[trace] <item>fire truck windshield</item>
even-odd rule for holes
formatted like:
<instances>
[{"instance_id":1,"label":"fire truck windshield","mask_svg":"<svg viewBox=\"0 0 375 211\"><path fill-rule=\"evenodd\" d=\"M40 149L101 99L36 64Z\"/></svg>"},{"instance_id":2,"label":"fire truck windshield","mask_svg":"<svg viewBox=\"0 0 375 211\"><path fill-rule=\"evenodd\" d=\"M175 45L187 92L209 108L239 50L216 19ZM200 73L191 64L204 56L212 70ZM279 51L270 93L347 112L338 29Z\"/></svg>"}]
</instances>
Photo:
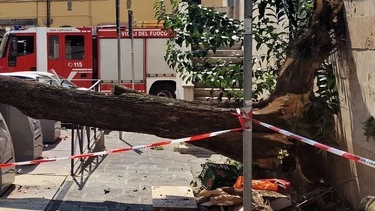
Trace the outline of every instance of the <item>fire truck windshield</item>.
<instances>
[{"instance_id":1,"label":"fire truck windshield","mask_svg":"<svg viewBox=\"0 0 375 211\"><path fill-rule=\"evenodd\" d=\"M1 41L0 46L0 58L4 58L6 55L5 56L6 52L6 48L9 36L8 34L5 34Z\"/></svg>"}]
</instances>

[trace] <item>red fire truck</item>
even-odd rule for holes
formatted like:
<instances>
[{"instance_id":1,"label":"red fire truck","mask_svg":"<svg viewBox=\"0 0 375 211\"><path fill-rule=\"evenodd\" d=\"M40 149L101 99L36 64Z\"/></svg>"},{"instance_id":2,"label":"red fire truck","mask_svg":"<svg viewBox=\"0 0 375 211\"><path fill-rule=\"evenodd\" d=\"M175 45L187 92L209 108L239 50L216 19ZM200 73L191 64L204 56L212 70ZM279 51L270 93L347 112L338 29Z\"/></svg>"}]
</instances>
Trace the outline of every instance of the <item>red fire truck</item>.
<instances>
[{"instance_id":1,"label":"red fire truck","mask_svg":"<svg viewBox=\"0 0 375 211\"><path fill-rule=\"evenodd\" d=\"M182 83L176 75L175 71L169 68L164 59L166 43L170 35L161 28L134 28L132 41L129 37L129 31L125 28L120 29L120 43L118 41L116 27L106 27L68 27L54 28L38 27L21 30L12 30L6 33L2 40L0 47L0 72L31 71L45 71L54 70L61 76L83 87L91 87L96 81L101 80L101 91L106 92L111 90L113 84L118 84L118 75L121 75L121 83L126 86L144 93L161 95L172 97L176 96L181 99L192 98L183 87L192 87ZM121 54L121 73L118 72L118 42L120 44Z\"/></svg>"}]
</instances>

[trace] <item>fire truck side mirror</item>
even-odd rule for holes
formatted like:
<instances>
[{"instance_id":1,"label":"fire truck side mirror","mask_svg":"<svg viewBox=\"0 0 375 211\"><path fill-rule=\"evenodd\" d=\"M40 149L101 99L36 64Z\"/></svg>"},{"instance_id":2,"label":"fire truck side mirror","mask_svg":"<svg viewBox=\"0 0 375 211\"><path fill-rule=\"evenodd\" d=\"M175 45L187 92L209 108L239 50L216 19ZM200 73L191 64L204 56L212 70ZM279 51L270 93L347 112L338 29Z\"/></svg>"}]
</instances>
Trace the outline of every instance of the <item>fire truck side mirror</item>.
<instances>
[{"instance_id":1,"label":"fire truck side mirror","mask_svg":"<svg viewBox=\"0 0 375 211\"><path fill-rule=\"evenodd\" d=\"M18 49L17 39L16 37L12 37L11 40L10 47L10 51L8 59L8 66L16 66L17 59L17 55Z\"/></svg>"},{"instance_id":2,"label":"fire truck side mirror","mask_svg":"<svg viewBox=\"0 0 375 211\"><path fill-rule=\"evenodd\" d=\"M16 37L12 37L11 41L10 50L10 56L13 57L17 57L18 48L17 39Z\"/></svg>"}]
</instances>

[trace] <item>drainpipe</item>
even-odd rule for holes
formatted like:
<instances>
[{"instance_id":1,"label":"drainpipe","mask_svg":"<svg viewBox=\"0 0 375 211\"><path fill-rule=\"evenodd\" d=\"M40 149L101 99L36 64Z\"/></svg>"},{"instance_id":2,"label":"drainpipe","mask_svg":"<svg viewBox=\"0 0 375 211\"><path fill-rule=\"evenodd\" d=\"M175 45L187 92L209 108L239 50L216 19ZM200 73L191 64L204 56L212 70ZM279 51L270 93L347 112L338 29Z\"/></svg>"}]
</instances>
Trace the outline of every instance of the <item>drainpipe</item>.
<instances>
[{"instance_id":1,"label":"drainpipe","mask_svg":"<svg viewBox=\"0 0 375 211\"><path fill-rule=\"evenodd\" d=\"M240 1L238 0L233 0L233 18L239 20L240 20Z\"/></svg>"},{"instance_id":2,"label":"drainpipe","mask_svg":"<svg viewBox=\"0 0 375 211\"><path fill-rule=\"evenodd\" d=\"M50 0L46 0L46 12L47 10L46 19L46 23L47 27L50 27L51 11L51 2Z\"/></svg>"}]
</instances>

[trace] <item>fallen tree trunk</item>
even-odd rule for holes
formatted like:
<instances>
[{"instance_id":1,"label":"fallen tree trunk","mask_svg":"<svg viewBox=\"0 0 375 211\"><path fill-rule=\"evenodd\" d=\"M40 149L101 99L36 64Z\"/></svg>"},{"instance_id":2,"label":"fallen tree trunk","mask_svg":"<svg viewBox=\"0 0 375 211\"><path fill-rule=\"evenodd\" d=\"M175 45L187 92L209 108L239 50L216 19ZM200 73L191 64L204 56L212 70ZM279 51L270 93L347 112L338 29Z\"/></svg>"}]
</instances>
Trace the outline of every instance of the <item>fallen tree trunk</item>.
<instances>
[{"instance_id":1,"label":"fallen tree trunk","mask_svg":"<svg viewBox=\"0 0 375 211\"><path fill-rule=\"evenodd\" d=\"M72 123L89 126L93 126L108 130L113 130L151 134L161 137L170 138L180 138L205 133L241 127L238 118L232 114L236 110L233 108L222 108L200 102L190 102L142 94L130 90L124 91L119 95L107 95L95 92L71 90L22 80L15 78L0 76L0 103L11 105L17 108L28 116L38 119L44 119L59 120L63 122ZM203 141L195 142L194 144L242 162L242 133L229 133L220 136L212 138L208 141ZM266 141L268 138L261 138L260 150L254 150L256 157L271 156L264 152L268 145L272 147L285 145L281 141L273 143L274 141ZM265 129L255 125L254 130L265 131Z\"/></svg>"}]
</instances>

